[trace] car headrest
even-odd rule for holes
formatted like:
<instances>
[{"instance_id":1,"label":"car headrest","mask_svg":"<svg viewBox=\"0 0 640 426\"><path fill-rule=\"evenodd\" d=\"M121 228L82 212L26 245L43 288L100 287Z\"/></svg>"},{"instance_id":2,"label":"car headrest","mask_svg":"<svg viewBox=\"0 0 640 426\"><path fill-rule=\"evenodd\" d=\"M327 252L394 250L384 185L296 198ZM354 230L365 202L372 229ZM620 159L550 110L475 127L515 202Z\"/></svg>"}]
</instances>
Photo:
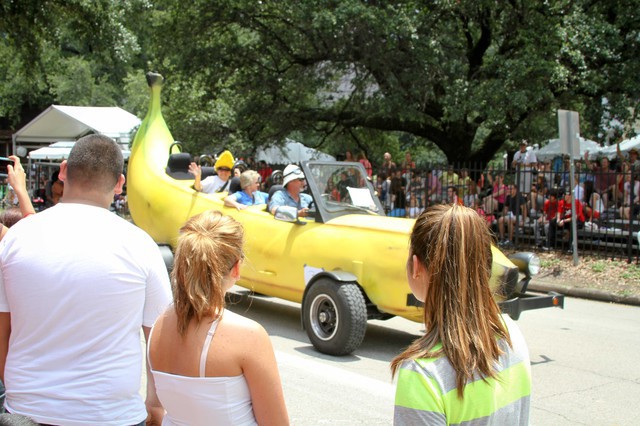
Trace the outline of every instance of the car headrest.
<instances>
[{"instance_id":1,"label":"car headrest","mask_svg":"<svg viewBox=\"0 0 640 426\"><path fill-rule=\"evenodd\" d=\"M283 171L281 170L274 170L271 174L269 178L269 183L272 185L281 185L283 182Z\"/></svg>"},{"instance_id":2,"label":"car headrest","mask_svg":"<svg viewBox=\"0 0 640 426\"><path fill-rule=\"evenodd\" d=\"M232 193L238 192L242 190L240 183L240 178L236 176L235 176L230 180L229 185L229 189L228 191L229 195L234 194Z\"/></svg>"},{"instance_id":3,"label":"car headrest","mask_svg":"<svg viewBox=\"0 0 640 426\"><path fill-rule=\"evenodd\" d=\"M207 177L216 175L215 168L212 166L202 166L201 169L202 170L201 179L203 180Z\"/></svg>"},{"instance_id":4,"label":"car headrest","mask_svg":"<svg viewBox=\"0 0 640 426\"><path fill-rule=\"evenodd\" d=\"M274 185L270 187L268 199L269 201L276 192L284 189L284 186L282 185Z\"/></svg>"},{"instance_id":5,"label":"car headrest","mask_svg":"<svg viewBox=\"0 0 640 426\"><path fill-rule=\"evenodd\" d=\"M188 153L175 153L170 155L167 164L166 173L173 178L179 180L183 180L194 179L194 175L188 172L189 165L192 161L192 156Z\"/></svg>"}]
</instances>

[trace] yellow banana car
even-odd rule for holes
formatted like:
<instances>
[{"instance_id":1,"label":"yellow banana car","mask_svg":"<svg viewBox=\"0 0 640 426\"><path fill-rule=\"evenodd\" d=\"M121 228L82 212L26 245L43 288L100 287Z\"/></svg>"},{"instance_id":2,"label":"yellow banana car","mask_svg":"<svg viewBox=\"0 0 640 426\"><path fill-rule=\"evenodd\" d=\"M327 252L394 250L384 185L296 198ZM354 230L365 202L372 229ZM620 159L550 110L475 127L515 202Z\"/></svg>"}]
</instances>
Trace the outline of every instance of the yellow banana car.
<instances>
[{"instance_id":1,"label":"yellow banana car","mask_svg":"<svg viewBox=\"0 0 640 426\"><path fill-rule=\"evenodd\" d=\"M193 178L185 171L191 156L187 154L170 152L175 142L161 114L161 98L162 76L150 73L147 77L151 92L150 107L134 139L128 166L127 193L130 211L134 223L149 233L160 246L171 247L176 243L179 229L190 217L208 209L216 209L233 216L244 225L246 238L246 261L243 266L239 285L263 294L281 298L302 304L302 322L313 345L321 352L336 355L348 354L358 348L364 338L367 319L382 319L399 316L418 322L422 320L422 308L410 291L405 274L408 239L414 220L386 217L361 164L338 162L306 162L301 165L307 180L309 193L314 199L310 217L298 218L294 214L273 217L264 206L253 206L241 211L224 206L223 199L226 194L206 194L192 190ZM512 317L517 318L522 310L563 305L563 297L556 294L528 298L524 293L529 281L539 268L538 258L530 253L520 253L509 259L494 246L492 285L497 299ZM349 177L348 195L338 202L327 189L340 178L342 173Z\"/></svg>"}]
</instances>

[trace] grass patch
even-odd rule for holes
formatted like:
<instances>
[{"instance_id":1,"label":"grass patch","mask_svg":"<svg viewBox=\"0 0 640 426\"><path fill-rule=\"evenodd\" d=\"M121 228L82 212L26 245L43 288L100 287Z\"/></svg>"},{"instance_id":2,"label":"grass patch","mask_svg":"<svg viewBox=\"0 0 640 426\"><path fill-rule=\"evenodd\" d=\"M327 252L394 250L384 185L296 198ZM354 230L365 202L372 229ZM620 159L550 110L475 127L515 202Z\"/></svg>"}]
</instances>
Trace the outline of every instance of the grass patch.
<instances>
[{"instance_id":1,"label":"grass patch","mask_svg":"<svg viewBox=\"0 0 640 426\"><path fill-rule=\"evenodd\" d=\"M627 265L627 268L625 272L620 275L625 279L632 279L639 280L640 282L640 266L631 264L633 265Z\"/></svg>"},{"instance_id":2,"label":"grass patch","mask_svg":"<svg viewBox=\"0 0 640 426\"><path fill-rule=\"evenodd\" d=\"M591 265L591 268L593 272L600 273L604 272L606 270L606 266L605 262L599 261L597 261Z\"/></svg>"},{"instance_id":3,"label":"grass patch","mask_svg":"<svg viewBox=\"0 0 640 426\"><path fill-rule=\"evenodd\" d=\"M541 259L541 260L540 264L542 268L551 268L555 266L557 266L561 264L561 260L557 258L549 258L547 259Z\"/></svg>"}]
</instances>

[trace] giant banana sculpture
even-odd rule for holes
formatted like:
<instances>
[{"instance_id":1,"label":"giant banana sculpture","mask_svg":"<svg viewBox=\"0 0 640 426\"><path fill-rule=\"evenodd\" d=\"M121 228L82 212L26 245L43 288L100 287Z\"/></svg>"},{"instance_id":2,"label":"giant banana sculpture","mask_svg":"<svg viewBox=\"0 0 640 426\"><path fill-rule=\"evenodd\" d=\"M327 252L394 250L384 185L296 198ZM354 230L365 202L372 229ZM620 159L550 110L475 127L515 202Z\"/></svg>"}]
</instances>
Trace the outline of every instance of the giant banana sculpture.
<instances>
[{"instance_id":1,"label":"giant banana sculpture","mask_svg":"<svg viewBox=\"0 0 640 426\"><path fill-rule=\"evenodd\" d=\"M160 74L148 73L147 78L151 94L149 109L135 136L129 161L127 179L127 197L132 218L135 224L148 232L157 243L174 245L179 229L191 216L211 208L222 208L223 203L221 196L198 193L191 190L192 180L175 180L164 172L174 140L161 113L161 93L163 78Z\"/></svg>"}]
</instances>

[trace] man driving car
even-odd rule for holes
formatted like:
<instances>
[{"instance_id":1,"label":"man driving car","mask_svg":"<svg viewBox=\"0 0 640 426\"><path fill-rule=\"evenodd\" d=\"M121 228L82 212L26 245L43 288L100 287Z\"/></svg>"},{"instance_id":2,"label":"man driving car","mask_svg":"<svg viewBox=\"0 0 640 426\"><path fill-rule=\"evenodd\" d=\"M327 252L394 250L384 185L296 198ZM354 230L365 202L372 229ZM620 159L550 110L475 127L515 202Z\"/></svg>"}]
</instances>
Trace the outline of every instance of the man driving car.
<instances>
[{"instance_id":1,"label":"man driving car","mask_svg":"<svg viewBox=\"0 0 640 426\"><path fill-rule=\"evenodd\" d=\"M269 211L275 215L277 208L281 206L297 207L299 217L306 217L313 199L310 195L302 192L305 186L305 175L298 165L290 164L284 169L283 176L283 183L284 189L274 193L269 202Z\"/></svg>"}]
</instances>

